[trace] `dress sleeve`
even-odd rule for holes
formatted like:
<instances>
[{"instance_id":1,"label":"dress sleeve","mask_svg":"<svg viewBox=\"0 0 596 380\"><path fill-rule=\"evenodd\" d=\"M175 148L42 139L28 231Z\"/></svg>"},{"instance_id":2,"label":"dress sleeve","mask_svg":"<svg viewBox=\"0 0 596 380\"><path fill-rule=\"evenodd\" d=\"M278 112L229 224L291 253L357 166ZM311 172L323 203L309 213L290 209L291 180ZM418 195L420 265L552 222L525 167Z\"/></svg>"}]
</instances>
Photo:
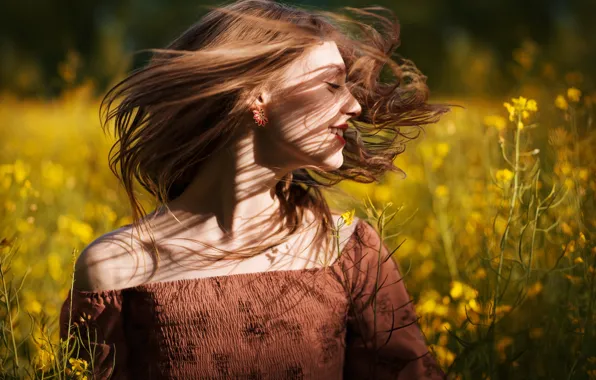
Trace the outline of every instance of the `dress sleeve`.
<instances>
[{"instance_id":1,"label":"dress sleeve","mask_svg":"<svg viewBox=\"0 0 596 380\"><path fill-rule=\"evenodd\" d=\"M389 256L389 251L377 232L367 221L360 220L356 228L356 243L353 250L353 287L348 315L345 362L344 367L344 379L393 379L404 380L427 379L446 379L446 376L429 350L418 324L414 307L403 281L399 264ZM380 262L379 276L376 272ZM379 259L379 246L382 252Z\"/></svg>"},{"instance_id":2,"label":"dress sleeve","mask_svg":"<svg viewBox=\"0 0 596 380\"><path fill-rule=\"evenodd\" d=\"M122 318L122 291L109 290L96 292L86 291L80 291L75 289L72 293L72 299L70 292L62 307L60 314L60 338L66 341L70 332L70 339L69 350L76 347L69 357L83 359L88 362L88 370L93 372L93 379L127 379L126 371L127 349L124 334ZM92 370L90 359L93 355L93 368Z\"/></svg>"}]
</instances>

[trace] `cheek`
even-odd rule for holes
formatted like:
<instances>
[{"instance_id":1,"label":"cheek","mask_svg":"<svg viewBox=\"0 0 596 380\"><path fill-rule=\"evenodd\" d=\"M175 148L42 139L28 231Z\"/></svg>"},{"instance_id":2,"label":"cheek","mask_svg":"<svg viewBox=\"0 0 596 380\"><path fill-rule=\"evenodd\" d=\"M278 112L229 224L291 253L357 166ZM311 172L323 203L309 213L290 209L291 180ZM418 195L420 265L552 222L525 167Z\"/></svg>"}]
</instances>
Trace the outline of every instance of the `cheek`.
<instances>
[{"instance_id":1,"label":"cheek","mask_svg":"<svg viewBox=\"0 0 596 380\"><path fill-rule=\"evenodd\" d=\"M270 106L269 118L275 125L282 139L292 141L301 140L299 141L319 139L321 135L327 137L327 129L329 125L336 122L340 112L341 106L336 95L332 93L325 87L321 87L311 91L306 91L300 94L290 95L283 97Z\"/></svg>"}]
</instances>

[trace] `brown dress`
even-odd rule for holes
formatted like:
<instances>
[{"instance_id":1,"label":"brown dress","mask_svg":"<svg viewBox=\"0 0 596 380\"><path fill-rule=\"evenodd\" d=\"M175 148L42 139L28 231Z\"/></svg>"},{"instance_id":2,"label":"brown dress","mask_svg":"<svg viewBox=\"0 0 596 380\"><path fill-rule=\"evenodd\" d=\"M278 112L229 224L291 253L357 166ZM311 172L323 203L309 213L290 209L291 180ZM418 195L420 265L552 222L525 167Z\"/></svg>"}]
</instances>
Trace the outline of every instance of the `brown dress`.
<instances>
[{"instance_id":1,"label":"brown dress","mask_svg":"<svg viewBox=\"0 0 596 380\"><path fill-rule=\"evenodd\" d=\"M124 289L93 292L73 290L72 311L70 316L70 296L64 301L60 318L60 336L66 340L69 321L71 316L71 334L77 330L92 337L88 343L94 350L95 378L132 379L401 379L446 379L445 375L430 352L419 328L414 308L401 277L400 268L396 261L388 257L387 247L383 244L379 260L380 236L368 222L359 219L354 232L337 260L330 267L234 274L230 275L152 283ZM380 268L375 302L375 283L379 261ZM79 357L89 360L89 354L81 349Z\"/></svg>"}]
</instances>

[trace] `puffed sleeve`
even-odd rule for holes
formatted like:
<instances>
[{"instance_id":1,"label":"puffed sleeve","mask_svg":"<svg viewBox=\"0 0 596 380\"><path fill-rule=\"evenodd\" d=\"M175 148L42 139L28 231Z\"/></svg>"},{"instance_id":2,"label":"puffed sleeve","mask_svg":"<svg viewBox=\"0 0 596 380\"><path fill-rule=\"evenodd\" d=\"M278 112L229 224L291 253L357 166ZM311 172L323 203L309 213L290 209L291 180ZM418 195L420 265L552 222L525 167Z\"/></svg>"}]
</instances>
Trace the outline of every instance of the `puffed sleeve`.
<instances>
[{"instance_id":1,"label":"puffed sleeve","mask_svg":"<svg viewBox=\"0 0 596 380\"><path fill-rule=\"evenodd\" d=\"M374 227L364 220L359 220L356 230L356 242L352 251L354 273L351 277L354 283L348 315L345 362L344 367L344 379L393 379L404 380L427 379L446 379L446 376L429 350L418 324L414 307L403 281L399 264L389 256L389 251ZM380 270L377 277L377 270L380 262ZM379 259L379 247L381 247L381 254Z\"/></svg>"},{"instance_id":2,"label":"puffed sleeve","mask_svg":"<svg viewBox=\"0 0 596 380\"><path fill-rule=\"evenodd\" d=\"M93 379L127 379L126 371L127 349L124 335L122 317L122 292L117 290L109 290L96 292L86 291L81 291L74 289L71 297L70 292L62 307L60 315L60 338L66 340L69 335L69 320L70 322L70 342L75 342L75 337L82 337L82 342L78 345L79 349L71 354L71 358L85 359L89 364L87 369L91 370L90 355L94 356Z\"/></svg>"}]
</instances>

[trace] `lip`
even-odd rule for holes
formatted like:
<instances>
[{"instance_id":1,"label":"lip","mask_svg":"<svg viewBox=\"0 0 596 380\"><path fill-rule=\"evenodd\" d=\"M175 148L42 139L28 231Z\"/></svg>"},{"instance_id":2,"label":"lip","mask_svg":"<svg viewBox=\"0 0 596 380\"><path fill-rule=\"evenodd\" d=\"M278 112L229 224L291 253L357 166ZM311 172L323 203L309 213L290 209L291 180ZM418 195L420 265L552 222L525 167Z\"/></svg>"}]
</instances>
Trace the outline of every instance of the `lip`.
<instances>
[{"instance_id":1,"label":"lip","mask_svg":"<svg viewBox=\"0 0 596 380\"><path fill-rule=\"evenodd\" d=\"M345 145L346 144L346 140L342 137L338 135L335 135L335 139L336 137L341 143Z\"/></svg>"},{"instance_id":2,"label":"lip","mask_svg":"<svg viewBox=\"0 0 596 380\"><path fill-rule=\"evenodd\" d=\"M348 129L348 124L346 123L343 124L329 127L330 128L336 128L344 130L344 131Z\"/></svg>"}]
</instances>

